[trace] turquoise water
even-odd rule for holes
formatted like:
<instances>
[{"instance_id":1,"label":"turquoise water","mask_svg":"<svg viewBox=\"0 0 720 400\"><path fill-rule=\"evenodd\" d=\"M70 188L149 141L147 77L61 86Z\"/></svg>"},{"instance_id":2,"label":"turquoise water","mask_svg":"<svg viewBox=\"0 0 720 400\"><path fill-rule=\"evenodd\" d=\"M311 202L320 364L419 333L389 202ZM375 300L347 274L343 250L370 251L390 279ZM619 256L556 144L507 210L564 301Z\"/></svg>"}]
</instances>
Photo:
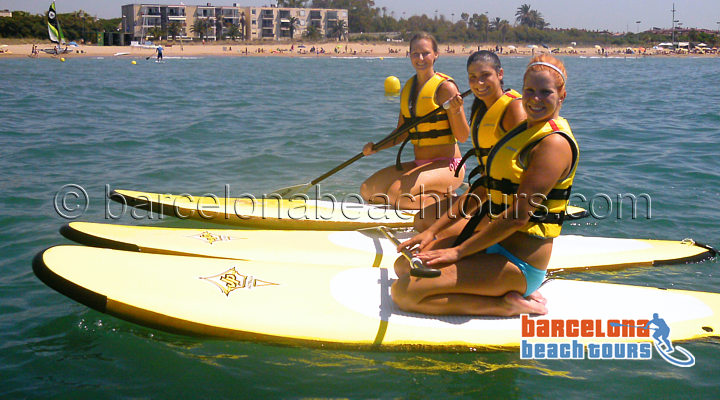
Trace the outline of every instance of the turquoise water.
<instances>
[{"instance_id":1,"label":"turquoise water","mask_svg":"<svg viewBox=\"0 0 720 400\"><path fill-rule=\"evenodd\" d=\"M173 219L134 218L127 212L116 220L106 216L105 186L151 191L223 194L226 183L234 194L263 192L312 179L359 152L363 144L391 132L398 112L398 99L382 95L383 79L392 74L404 80L412 73L407 59L228 58L170 59L161 65L146 60L74 58L62 63L52 60L8 59L0 63L0 208L0 266L0 393L1 397L127 398L219 396L225 398L464 398L719 397L720 347L716 340L683 344L697 358L694 368L679 369L658 358L648 361L526 361L515 352L457 354L389 353L328 351L178 336L131 324L91 310L47 288L31 272L31 260L37 252L49 246L68 242L56 232L67 221L54 209L54 195L82 187L89 195L89 207L69 196L66 214L84 221L195 227L201 224ZM581 160L574 191L589 199L609 196L615 203L611 211L603 200L592 202L597 215L610 217L566 224L563 233L629 238L692 239L720 246L720 165L717 147L720 136L720 59L567 59L569 94L562 113L569 120L581 146ZM565 278L716 292L720 291L719 261L707 261L700 264L637 268L623 271L576 274ZM369 173L394 161L394 152L388 151L364 159L324 182L321 191L341 195L354 192ZM634 220L627 205L618 219L616 197L620 193L645 194L652 199L651 219L643 205ZM464 57L440 57L436 69L455 76L465 89ZM527 58L504 58L506 85L517 89ZM117 205L109 205L112 216L121 213Z\"/></svg>"}]
</instances>

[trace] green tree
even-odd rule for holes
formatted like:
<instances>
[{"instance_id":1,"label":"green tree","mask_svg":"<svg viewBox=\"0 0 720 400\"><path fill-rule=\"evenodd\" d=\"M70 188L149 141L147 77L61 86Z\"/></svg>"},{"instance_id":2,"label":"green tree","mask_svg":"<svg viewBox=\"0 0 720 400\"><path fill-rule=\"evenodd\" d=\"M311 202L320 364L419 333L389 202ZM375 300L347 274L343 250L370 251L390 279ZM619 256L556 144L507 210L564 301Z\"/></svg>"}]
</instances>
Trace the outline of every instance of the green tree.
<instances>
[{"instance_id":1,"label":"green tree","mask_svg":"<svg viewBox=\"0 0 720 400\"><path fill-rule=\"evenodd\" d=\"M335 38L339 41L346 37L347 33L347 27L344 20L338 20L329 27L329 31L328 36Z\"/></svg>"},{"instance_id":2,"label":"green tree","mask_svg":"<svg viewBox=\"0 0 720 400\"><path fill-rule=\"evenodd\" d=\"M522 4L517 10L515 14L516 18L516 24L521 25L530 26L529 20L530 20L529 14L530 16L531 6L528 4Z\"/></svg>"},{"instance_id":3,"label":"green tree","mask_svg":"<svg viewBox=\"0 0 720 400\"><path fill-rule=\"evenodd\" d=\"M277 7L294 8L304 8L306 7L306 3L308 3L308 0L277 0Z\"/></svg>"},{"instance_id":4,"label":"green tree","mask_svg":"<svg viewBox=\"0 0 720 400\"><path fill-rule=\"evenodd\" d=\"M209 20L205 19L196 19L193 25L190 29L192 32L198 35L201 41L205 39L209 30Z\"/></svg>"},{"instance_id":5,"label":"green tree","mask_svg":"<svg viewBox=\"0 0 720 400\"><path fill-rule=\"evenodd\" d=\"M177 36L181 36L182 24L176 21L175 21L168 23L168 28L167 32L169 37L171 37L174 42Z\"/></svg>"},{"instance_id":6,"label":"green tree","mask_svg":"<svg viewBox=\"0 0 720 400\"><path fill-rule=\"evenodd\" d=\"M161 40L164 35L164 33L161 27L156 26L156 27L149 28L147 32L147 35L153 37L153 39L157 40Z\"/></svg>"},{"instance_id":7,"label":"green tree","mask_svg":"<svg viewBox=\"0 0 720 400\"><path fill-rule=\"evenodd\" d=\"M289 20L289 28L290 36L291 40L294 39L294 35L295 31L299 25L300 21L299 18L295 17L290 17Z\"/></svg>"},{"instance_id":8,"label":"green tree","mask_svg":"<svg viewBox=\"0 0 720 400\"><path fill-rule=\"evenodd\" d=\"M233 40L237 39L236 38L241 36L241 33L239 28L238 25L228 23L226 27L227 36L228 36Z\"/></svg>"},{"instance_id":9,"label":"green tree","mask_svg":"<svg viewBox=\"0 0 720 400\"><path fill-rule=\"evenodd\" d=\"M321 34L319 30L316 26L312 25L309 25L306 30L304 34L304 36L308 39L312 40L316 40L320 38Z\"/></svg>"}]
</instances>

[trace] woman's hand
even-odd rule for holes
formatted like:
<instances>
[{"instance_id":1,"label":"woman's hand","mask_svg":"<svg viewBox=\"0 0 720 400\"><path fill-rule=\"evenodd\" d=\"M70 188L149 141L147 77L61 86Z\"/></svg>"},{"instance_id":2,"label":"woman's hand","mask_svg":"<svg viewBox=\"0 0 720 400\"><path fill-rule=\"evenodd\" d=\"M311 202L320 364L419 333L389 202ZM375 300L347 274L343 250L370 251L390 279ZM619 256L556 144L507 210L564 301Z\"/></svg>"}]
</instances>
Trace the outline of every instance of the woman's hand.
<instances>
[{"instance_id":1,"label":"woman's hand","mask_svg":"<svg viewBox=\"0 0 720 400\"><path fill-rule=\"evenodd\" d=\"M451 248L447 248L434 250L430 250L426 252L421 252L415 255L418 258L425 264L429 266L440 264L448 264L455 263L462 258L460 253L457 247L453 247Z\"/></svg>"},{"instance_id":2,"label":"woman's hand","mask_svg":"<svg viewBox=\"0 0 720 400\"><path fill-rule=\"evenodd\" d=\"M435 234L429 230L426 230L401 243L397 247L397 251L400 252L405 249L411 250L417 245L420 251L433 241L435 240Z\"/></svg>"},{"instance_id":3,"label":"woman's hand","mask_svg":"<svg viewBox=\"0 0 720 400\"><path fill-rule=\"evenodd\" d=\"M448 112L453 113L459 113L463 107L464 105L464 101L460 93L458 93L448 100Z\"/></svg>"},{"instance_id":4,"label":"woman's hand","mask_svg":"<svg viewBox=\"0 0 720 400\"><path fill-rule=\"evenodd\" d=\"M375 144L372 142L368 142L363 148L362 152L364 156L368 156L373 154L377 152L377 151L373 149L373 148Z\"/></svg>"}]
</instances>

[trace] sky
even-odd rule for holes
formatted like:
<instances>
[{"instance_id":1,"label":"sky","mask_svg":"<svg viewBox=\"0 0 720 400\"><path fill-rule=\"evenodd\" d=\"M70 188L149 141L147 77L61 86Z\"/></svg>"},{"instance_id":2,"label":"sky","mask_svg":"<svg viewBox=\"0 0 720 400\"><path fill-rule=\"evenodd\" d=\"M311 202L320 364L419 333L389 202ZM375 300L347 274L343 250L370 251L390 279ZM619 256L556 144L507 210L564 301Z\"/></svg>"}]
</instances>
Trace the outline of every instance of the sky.
<instances>
[{"instance_id":1,"label":"sky","mask_svg":"<svg viewBox=\"0 0 720 400\"><path fill-rule=\"evenodd\" d=\"M463 12L470 14L487 12L490 19L498 17L514 23L516 9L523 4L530 4L532 9L538 10L547 22L554 28L566 28L570 27L621 32L653 29L651 27L670 28L672 23L672 13L673 3L676 10L675 17L684 27L701 28L716 30L720 29L720 0L535 0L500 1L496 0L445 0L441 2L434 0L375 0L375 7L387 7L387 13L399 18L425 14L434 18L436 9L438 15L444 15L446 19L457 21ZM131 4L132 0L56 0L56 8L59 13L71 12L81 9L92 15L102 18L116 18L121 16L120 6L124 4ZM48 9L51 0L0 0L0 9L18 10L27 11L34 14L43 13ZM161 4L205 4L209 1L214 5L231 5L235 2L242 6L262 6L274 4L274 0L174 0L161 2Z\"/></svg>"}]
</instances>

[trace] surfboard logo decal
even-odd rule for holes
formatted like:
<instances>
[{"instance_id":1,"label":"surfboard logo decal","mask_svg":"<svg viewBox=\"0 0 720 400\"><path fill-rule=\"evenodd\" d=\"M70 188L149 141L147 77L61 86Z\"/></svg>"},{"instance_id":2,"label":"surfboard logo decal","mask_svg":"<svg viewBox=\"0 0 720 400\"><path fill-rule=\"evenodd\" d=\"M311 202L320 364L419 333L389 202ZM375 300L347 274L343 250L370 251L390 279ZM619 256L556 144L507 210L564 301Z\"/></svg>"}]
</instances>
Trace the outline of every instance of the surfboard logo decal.
<instances>
[{"instance_id":1,"label":"surfboard logo decal","mask_svg":"<svg viewBox=\"0 0 720 400\"><path fill-rule=\"evenodd\" d=\"M240 274L234 267L219 274L207 277L200 277L200 279L206 280L216 285L227 297L233 291L239 289L245 289L249 290L258 287L279 285L278 284L259 279L251 275L246 275Z\"/></svg>"},{"instance_id":2,"label":"surfboard logo decal","mask_svg":"<svg viewBox=\"0 0 720 400\"><path fill-rule=\"evenodd\" d=\"M192 235L191 237L202 241L212 245L217 242L228 241L234 240L233 236L215 234L208 231L204 231L196 235Z\"/></svg>"}]
</instances>

